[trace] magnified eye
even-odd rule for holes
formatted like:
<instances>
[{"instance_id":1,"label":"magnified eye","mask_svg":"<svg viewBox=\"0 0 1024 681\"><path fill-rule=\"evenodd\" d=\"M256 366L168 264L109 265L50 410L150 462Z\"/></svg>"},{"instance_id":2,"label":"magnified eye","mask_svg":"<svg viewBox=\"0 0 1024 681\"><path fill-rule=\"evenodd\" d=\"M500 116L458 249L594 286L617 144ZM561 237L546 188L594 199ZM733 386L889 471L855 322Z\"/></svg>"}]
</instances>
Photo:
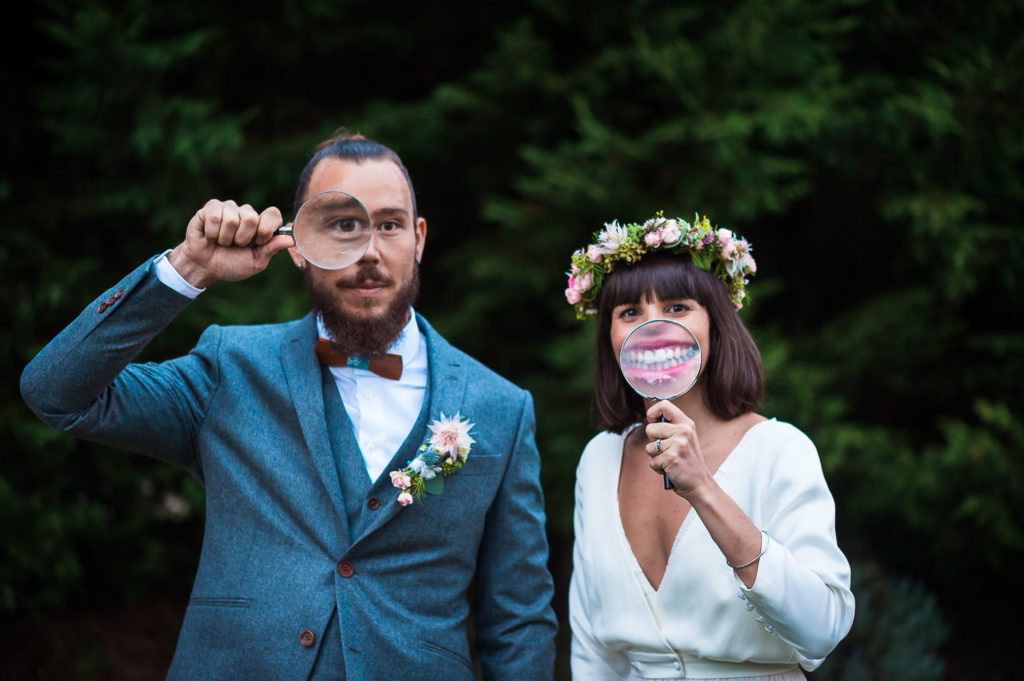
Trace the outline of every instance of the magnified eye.
<instances>
[{"instance_id":1,"label":"magnified eye","mask_svg":"<svg viewBox=\"0 0 1024 681\"><path fill-rule=\"evenodd\" d=\"M339 218L334 220L329 223L329 228L344 232L352 232L361 228L361 221L355 218L347 218Z\"/></svg>"}]
</instances>

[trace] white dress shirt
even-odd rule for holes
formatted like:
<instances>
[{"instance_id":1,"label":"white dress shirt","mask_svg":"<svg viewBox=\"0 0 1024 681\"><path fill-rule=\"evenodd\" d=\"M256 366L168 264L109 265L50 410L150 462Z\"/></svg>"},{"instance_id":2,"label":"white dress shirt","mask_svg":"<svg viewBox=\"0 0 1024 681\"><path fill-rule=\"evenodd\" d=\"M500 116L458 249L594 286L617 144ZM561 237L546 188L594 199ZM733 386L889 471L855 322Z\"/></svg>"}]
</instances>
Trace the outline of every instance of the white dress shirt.
<instances>
[{"instance_id":1,"label":"white dress shirt","mask_svg":"<svg viewBox=\"0 0 1024 681\"><path fill-rule=\"evenodd\" d=\"M825 482L815 446L802 432L790 425L770 419L752 426L713 477L758 526L771 535L752 588L747 589L732 570L695 511L687 513L674 542L660 587L656 591L643 573L629 545L620 519L617 489L625 436L601 432L587 445L577 471L573 568L569 605L572 636L571 663L574 679L703 678L733 678L785 674L801 679L797 665L812 671L849 631L855 613L848 562L836 544L833 500Z\"/></svg>"},{"instance_id":2,"label":"white dress shirt","mask_svg":"<svg viewBox=\"0 0 1024 681\"><path fill-rule=\"evenodd\" d=\"M404 369L399 380L383 378L367 370L348 367L334 367L330 368L352 426L370 479L375 481L382 473L411 431L421 410L425 397L428 378L428 363L426 342L416 323L414 310L410 309L409 321L386 352L401 355ZM176 271L167 258L165 252L154 261L154 271L161 282L183 295L194 299L204 290L192 286ZM317 315L317 327L321 337L332 338Z\"/></svg>"}]
</instances>

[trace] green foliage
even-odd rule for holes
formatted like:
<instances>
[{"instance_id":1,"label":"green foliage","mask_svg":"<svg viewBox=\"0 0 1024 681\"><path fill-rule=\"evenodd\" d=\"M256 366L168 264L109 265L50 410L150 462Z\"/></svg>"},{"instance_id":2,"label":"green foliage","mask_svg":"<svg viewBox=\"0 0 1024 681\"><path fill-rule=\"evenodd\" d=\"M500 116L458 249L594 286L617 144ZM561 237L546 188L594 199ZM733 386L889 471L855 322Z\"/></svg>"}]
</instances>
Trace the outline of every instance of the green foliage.
<instances>
[{"instance_id":1,"label":"green foliage","mask_svg":"<svg viewBox=\"0 0 1024 681\"><path fill-rule=\"evenodd\" d=\"M944 664L938 650L949 634L949 628L935 598L920 583L910 579L886 577L876 564L855 565L853 569L852 587L857 597L857 616L850 634L809 678L815 681L858 681L862 679L904 679L916 681L938 681L943 678Z\"/></svg>"},{"instance_id":2,"label":"green foliage","mask_svg":"<svg viewBox=\"0 0 1024 681\"><path fill-rule=\"evenodd\" d=\"M883 576L895 571L929 587L955 627L970 622L996 630L1002 616L976 609L1013 578L1024 553L1020 527L1024 338L1016 311L1022 304L1024 168L1024 6L1017 0L994 0L981 11L966 4L875 0L586 3L570 0L383 8L353 1L295 2L260 8L236 3L52 2L12 9L2 26L6 89L18 102L0 111L0 204L8 222L0 246L5 328L0 337L4 457L0 475L0 609L13 617L112 599L144 599L149 589L189 583L201 533L202 489L177 470L53 434L31 416L14 388L24 363L86 304L142 260L176 244L190 215L211 196L288 209L296 178L312 146L341 123L395 147L412 171L421 211L430 221L420 308L450 340L534 392L549 522L557 563L568 549L575 463L588 437L593 329L576 323L562 293L570 254L606 221L698 211L750 238L759 265L744 318L762 347L770 385L765 412L803 427L817 443L837 502L840 541L849 555L881 566L858 586L862 603L854 634L866 657L836 657L879 678L914 676L881 642L885 630L907 650L934 651L942 627L912 623L911 613L935 613L934 601ZM209 323L255 323L294 318L307 310L301 281L283 257L253 281L213 287L146 350L145 359L160 359L186 351ZM905 622L874 633L864 630L885 616ZM12 47L27 40L35 46L28 55ZM920 679L940 669L928 662Z\"/></svg>"}]
</instances>

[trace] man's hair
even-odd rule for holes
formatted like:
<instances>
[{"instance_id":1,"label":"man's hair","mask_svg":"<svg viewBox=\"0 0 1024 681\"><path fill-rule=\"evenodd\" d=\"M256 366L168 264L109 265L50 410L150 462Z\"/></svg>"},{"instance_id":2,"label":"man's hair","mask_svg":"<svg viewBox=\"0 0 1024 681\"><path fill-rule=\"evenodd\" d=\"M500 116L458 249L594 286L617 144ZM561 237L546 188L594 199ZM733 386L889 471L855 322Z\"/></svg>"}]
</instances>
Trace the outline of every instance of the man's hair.
<instances>
[{"instance_id":1,"label":"man's hair","mask_svg":"<svg viewBox=\"0 0 1024 681\"><path fill-rule=\"evenodd\" d=\"M632 424L645 420L646 410L642 399L625 381L612 348L610 334L613 309L618 306L656 297L663 300L692 299L704 306L709 316L709 348L704 349L704 364L701 375L705 404L720 419L730 419L755 410L763 400L765 380L760 352L729 298L725 285L711 273L698 268L687 254L653 253L634 265L621 266L605 279L598 303L597 343L595 369L595 399L598 425L601 429L620 433Z\"/></svg>"},{"instance_id":2,"label":"man's hair","mask_svg":"<svg viewBox=\"0 0 1024 681\"><path fill-rule=\"evenodd\" d=\"M323 158L334 158L359 164L368 160L387 160L393 162L401 171L408 185L411 197L414 219L418 218L418 213L415 193L409 173L397 153L385 146L360 134L349 134L342 128L330 138L317 145L311 158L301 173L292 209L297 213L306 195L313 170Z\"/></svg>"}]
</instances>

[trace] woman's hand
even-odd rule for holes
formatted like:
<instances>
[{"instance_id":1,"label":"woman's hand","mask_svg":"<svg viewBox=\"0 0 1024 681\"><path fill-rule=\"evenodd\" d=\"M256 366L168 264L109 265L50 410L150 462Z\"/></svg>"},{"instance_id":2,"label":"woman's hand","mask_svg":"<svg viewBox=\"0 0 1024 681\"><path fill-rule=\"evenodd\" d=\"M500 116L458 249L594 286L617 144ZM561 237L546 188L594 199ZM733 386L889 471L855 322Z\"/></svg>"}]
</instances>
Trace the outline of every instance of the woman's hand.
<instances>
[{"instance_id":1,"label":"woman's hand","mask_svg":"<svg viewBox=\"0 0 1024 681\"><path fill-rule=\"evenodd\" d=\"M650 407L647 412L648 423L645 433L649 441L644 450L651 456L650 467L655 471L666 474L673 485L676 493L685 498L689 497L713 478L705 462L695 424L692 420L670 401L662 400Z\"/></svg>"}]
</instances>

